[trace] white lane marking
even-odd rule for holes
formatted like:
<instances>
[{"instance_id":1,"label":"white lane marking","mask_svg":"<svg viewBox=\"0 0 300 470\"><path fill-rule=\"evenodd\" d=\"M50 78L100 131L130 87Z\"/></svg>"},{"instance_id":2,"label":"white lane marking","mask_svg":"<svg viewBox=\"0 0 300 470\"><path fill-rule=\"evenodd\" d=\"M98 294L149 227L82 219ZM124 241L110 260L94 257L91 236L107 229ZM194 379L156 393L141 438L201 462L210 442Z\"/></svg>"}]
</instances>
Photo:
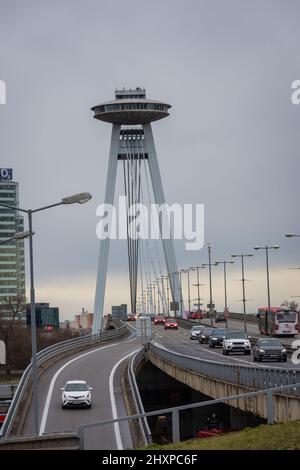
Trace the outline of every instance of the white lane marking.
<instances>
[{"instance_id":1,"label":"white lane marking","mask_svg":"<svg viewBox=\"0 0 300 470\"><path fill-rule=\"evenodd\" d=\"M111 405L112 411L112 415L113 419L117 419L118 417L115 397L114 392L114 384L113 386L115 372L120 364L126 359L141 349L137 349L119 360L114 366L111 372L109 379L109 386ZM114 425L114 429L117 446L118 450L123 450L123 446L121 437L120 430L119 422L115 422Z\"/></svg>"},{"instance_id":2,"label":"white lane marking","mask_svg":"<svg viewBox=\"0 0 300 470\"><path fill-rule=\"evenodd\" d=\"M106 346L102 346L98 348L91 351L89 351L78 356L69 361L62 366L60 368L54 375L51 380L44 408L40 427L39 433L40 437L45 431L46 423L47 421L50 404L55 383L57 379L57 378L64 369L72 363L81 358L94 353L100 350L119 345L120 343L115 343ZM122 343L123 344L130 341L132 341L136 338L134 338L127 341L123 342Z\"/></svg>"}]
</instances>

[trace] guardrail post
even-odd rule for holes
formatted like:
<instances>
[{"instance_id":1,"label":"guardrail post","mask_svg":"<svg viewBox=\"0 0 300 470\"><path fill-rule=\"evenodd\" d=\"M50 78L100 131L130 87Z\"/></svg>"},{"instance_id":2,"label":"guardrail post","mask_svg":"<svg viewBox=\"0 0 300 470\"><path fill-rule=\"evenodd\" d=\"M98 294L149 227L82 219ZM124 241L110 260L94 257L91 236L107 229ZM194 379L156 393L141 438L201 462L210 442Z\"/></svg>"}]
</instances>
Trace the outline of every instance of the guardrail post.
<instances>
[{"instance_id":1,"label":"guardrail post","mask_svg":"<svg viewBox=\"0 0 300 470\"><path fill-rule=\"evenodd\" d=\"M84 429L83 427L79 427L77 431L77 433L79 440L79 448L80 450L84 450Z\"/></svg>"},{"instance_id":2,"label":"guardrail post","mask_svg":"<svg viewBox=\"0 0 300 470\"><path fill-rule=\"evenodd\" d=\"M180 433L179 416L179 412L176 410L175 409L172 413L172 442L175 443L180 441Z\"/></svg>"},{"instance_id":3,"label":"guardrail post","mask_svg":"<svg viewBox=\"0 0 300 470\"><path fill-rule=\"evenodd\" d=\"M267 392L267 424L274 424L274 407L273 396L273 392Z\"/></svg>"}]
</instances>

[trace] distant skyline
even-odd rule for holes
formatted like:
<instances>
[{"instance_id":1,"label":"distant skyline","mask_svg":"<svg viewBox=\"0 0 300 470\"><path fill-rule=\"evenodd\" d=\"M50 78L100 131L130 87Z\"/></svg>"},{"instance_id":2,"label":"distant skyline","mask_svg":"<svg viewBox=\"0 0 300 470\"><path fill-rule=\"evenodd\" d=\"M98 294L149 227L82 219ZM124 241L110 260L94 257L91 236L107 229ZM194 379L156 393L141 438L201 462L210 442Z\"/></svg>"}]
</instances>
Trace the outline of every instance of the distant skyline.
<instances>
[{"instance_id":1,"label":"distant skyline","mask_svg":"<svg viewBox=\"0 0 300 470\"><path fill-rule=\"evenodd\" d=\"M60 307L61 320L79 314L82 307L93 310L99 242L96 236L96 209L104 197L111 125L94 121L90 107L113 98L115 88L145 86L148 98L162 100L172 105L169 117L152 125L167 203L201 203L205 204L205 245L199 252L186 252L182 241L175 241L178 267L182 268L208 262L206 243L211 242L213 260L230 259L230 253L251 252L256 244L280 244L280 249L270 253L271 295L273 305L300 293L300 271L291 271L289 267L300 266L300 239L284 239L285 232L300 233L298 185L300 170L299 147L300 106L292 103L292 82L300 78L300 68L295 46L300 40L299 24L300 3L294 0L287 5L278 0L242 2L235 0L144 1L128 0L125 9L122 1L77 0L56 2L29 0L0 1L0 80L6 84L6 104L0 104L0 167L14 168L14 179L20 183L20 205L26 208L52 203L74 193L88 190L94 198L84 206L59 207L34 216L34 240L36 299ZM126 241L112 241L110 255L105 312L109 312L111 304L130 303ZM262 250L246 261L248 312L255 311L258 305L267 304L265 259ZM242 311L242 294L240 261L228 268L228 299L231 310ZM223 274L220 266L213 269L214 299L219 310L223 307ZM208 301L208 272L201 270L203 298ZM116 198L122 191L122 175L119 171ZM28 245L26 241L27 288L28 284Z\"/></svg>"}]
</instances>

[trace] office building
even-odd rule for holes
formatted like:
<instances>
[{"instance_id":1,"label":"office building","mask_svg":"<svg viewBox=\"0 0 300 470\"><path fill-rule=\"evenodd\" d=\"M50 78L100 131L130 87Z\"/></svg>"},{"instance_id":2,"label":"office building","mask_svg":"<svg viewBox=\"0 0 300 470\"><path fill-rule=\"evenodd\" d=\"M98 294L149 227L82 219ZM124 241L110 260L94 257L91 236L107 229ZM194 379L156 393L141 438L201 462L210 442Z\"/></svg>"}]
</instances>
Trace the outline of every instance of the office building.
<instances>
[{"instance_id":1,"label":"office building","mask_svg":"<svg viewBox=\"0 0 300 470\"><path fill-rule=\"evenodd\" d=\"M5 304L8 298L25 298L25 273L24 250L24 240L15 240L0 245L0 304ZM13 209L1 206L3 204L14 207L19 207L19 183L13 180L13 173L12 169L0 168L0 242L11 238L15 233L24 231L24 223L22 215Z\"/></svg>"},{"instance_id":2,"label":"office building","mask_svg":"<svg viewBox=\"0 0 300 470\"><path fill-rule=\"evenodd\" d=\"M121 320L126 321L127 319L127 304L122 304L119 306L112 306L111 308L112 320Z\"/></svg>"},{"instance_id":3,"label":"office building","mask_svg":"<svg viewBox=\"0 0 300 470\"><path fill-rule=\"evenodd\" d=\"M50 327L55 328L59 328L60 324L59 323L59 307L50 307L48 303L35 303L36 315L36 324L37 328L43 328L47 330L49 326ZM26 304L26 320L27 326L31 326L31 311L30 304Z\"/></svg>"}]
</instances>

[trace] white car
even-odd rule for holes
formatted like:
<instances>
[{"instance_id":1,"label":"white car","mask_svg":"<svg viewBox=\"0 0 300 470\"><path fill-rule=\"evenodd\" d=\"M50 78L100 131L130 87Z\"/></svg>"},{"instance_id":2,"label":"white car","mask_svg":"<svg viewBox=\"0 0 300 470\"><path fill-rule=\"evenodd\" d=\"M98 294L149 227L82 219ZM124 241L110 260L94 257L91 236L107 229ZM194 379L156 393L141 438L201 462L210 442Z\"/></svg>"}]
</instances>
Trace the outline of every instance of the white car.
<instances>
[{"instance_id":1,"label":"white car","mask_svg":"<svg viewBox=\"0 0 300 470\"><path fill-rule=\"evenodd\" d=\"M235 332L229 331L226 335L224 340L223 341L223 355L229 355L229 353L242 352L247 355L251 355L251 343L247 335L243 332L239 331Z\"/></svg>"},{"instance_id":2,"label":"white car","mask_svg":"<svg viewBox=\"0 0 300 470\"><path fill-rule=\"evenodd\" d=\"M83 406L91 409L92 400L91 393L92 387L88 386L87 382L82 380L72 380L66 382L65 387L61 388L62 394L62 408L64 409L68 407Z\"/></svg>"}]
</instances>

